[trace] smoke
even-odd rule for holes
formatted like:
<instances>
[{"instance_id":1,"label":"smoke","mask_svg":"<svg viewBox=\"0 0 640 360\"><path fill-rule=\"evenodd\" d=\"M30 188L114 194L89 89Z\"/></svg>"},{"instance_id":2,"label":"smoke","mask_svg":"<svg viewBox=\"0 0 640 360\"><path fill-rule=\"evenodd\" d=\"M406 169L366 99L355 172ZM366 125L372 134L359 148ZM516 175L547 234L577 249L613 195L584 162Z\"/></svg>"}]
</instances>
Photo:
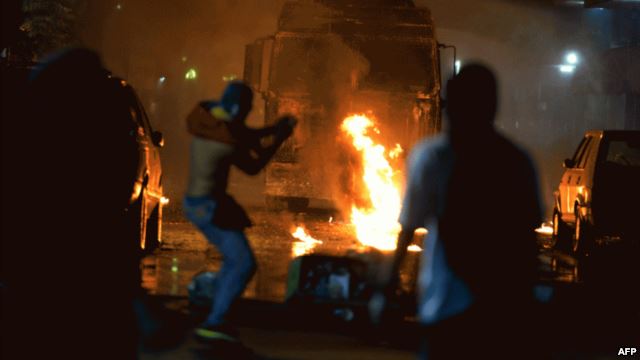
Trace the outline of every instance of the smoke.
<instances>
[{"instance_id":1,"label":"smoke","mask_svg":"<svg viewBox=\"0 0 640 360\"><path fill-rule=\"evenodd\" d=\"M154 128L163 132L165 143L162 153L164 191L172 200L171 204L178 204L185 190L188 173L188 153L189 139L184 126L186 115L201 99L218 99L229 78L242 78L243 73L245 45L260 37L276 32L278 14L284 1L279 0L266 2L258 0L220 1L196 0L181 2L166 0L126 0L128 1L91 2L83 13L84 20L80 27L81 35L86 45L99 51L106 65L116 75L127 79L137 91L148 113ZM184 78L190 69L195 70L195 79ZM249 121L258 122L256 118L262 113L262 109L256 109L254 117ZM253 183L262 185L260 179L254 179Z\"/></svg>"},{"instance_id":2,"label":"smoke","mask_svg":"<svg viewBox=\"0 0 640 360\"><path fill-rule=\"evenodd\" d=\"M598 10L587 10L577 7L570 8L532 1L507 1L501 0L473 1L459 0L454 2L442 0L417 0L416 5L430 7L436 28L436 36L439 42L456 45L462 65L471 61L480 61L494 68L499 81L500 100L496 124L501 131L529 151L536 163L539 171L541 194L549 216L553 205L553 192L557 187L562 173L561 160L572 155L585 130L592 128L614 128L619 126L613 115L603 116L609 105L619 100L577 92L575 82L579 77L565 76L559 72L557 66L562 63L568 50L580 52L582 71L588 72L587 67L597 67L594 55L608 46L604 17L609 16L608 11ZM590 26L591 17L595 17L604 26Z\"/></svg>"},{"instance_id":3,"label":"smoke","mask_svg":"<svg viewBox=\"0 0 640 360\"><path fill-rule=\"evenodd\" d=\"M607 37L606 26L588 27L588 16L606 17L609 11L597 13L579 8L564 8L532 1L415 0L416 5L430 8L434 19L436 36L439 42L455 44L462 64L472 60L481 60L494 68L500 81L500 106L497 123L500 129L532 152L540 170L544 199L550 206L553 192L562 171L560 159L570 156L586 127L618 127L614 120L617 109L624 106L624 100L575 93L568 78L562 78L556 68L567 49L578 50L585 59L603 48ZM166 141L163 156L165 192L174 200L182 196L188 172L188 138L182 122L188 111L201 99L218 97L225 84L223 77L242 77L245 45L276 32L278 17L284 1L236 0L219 1L199 0L180 2L165 0L128 0L122 1L87 2L80 34L87 44L101 52L107 65L116 74L126 78L138 91L155 127L164 133ZM342 175L333 171L333 164L345 161L344 154L335 143L340 117L346 110L352 88L369 71L369 64L338 37L326 39L289 57L291 62L284 66L305 66L312 98L326 105L323 111L311 116L326 118L318 128L302 122L296 134L301 142L316 141L328 152L301 148L300 156L314 171L311 177L326 184L340 184ZM256 195L263 189L263 177L249 178L233 174L231 188L237 195L258 202ZM263 125L264 111L258 98L249 123L254 126ZM305 16L299 16L300 25L308 26L317 20L324 9L320 6ZM184 74L190 69L196 70L197 79L187 81ZM284 73L283 81L297 82ZM342 189L328 189L334 193Z\"/></svg>"}]
</instances>

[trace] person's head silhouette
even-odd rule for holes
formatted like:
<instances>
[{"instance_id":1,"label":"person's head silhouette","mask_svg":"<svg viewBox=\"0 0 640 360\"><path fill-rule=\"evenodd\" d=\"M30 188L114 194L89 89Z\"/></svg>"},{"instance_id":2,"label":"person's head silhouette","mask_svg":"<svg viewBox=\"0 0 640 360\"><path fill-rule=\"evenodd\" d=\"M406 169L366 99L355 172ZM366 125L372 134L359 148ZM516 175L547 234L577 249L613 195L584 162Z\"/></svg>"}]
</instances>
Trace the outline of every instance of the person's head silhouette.
<instances>
[{"instance_id":1,"label":"person's head silhouette","mask_svg":"<svg viewBox=\"0 0 640 360\"><path fill-rule=\"evenodd\" d=\"M236 81L229 83L224 92L220 102L225 111L231 118L230 120L237 123L244 123L245 120L252 108L253 96L253 92L249 86L243 82L239 81Z\"/></svg>"},{"instance_id":2,"label":"person's head silhouette","mask_svg":"<svg viewBox=\"0 0 640 360\"><path fill-rule=\"evenodd\" d=\"M476 131L492 129L497 107L497 84L496 79L492 71L484 65L476 64L471 64L463 67L455 77L448 81L447 90L447 112L449 119L450 131L455 134L459 133L470 134Z\"/></svg>"}]
</instances>

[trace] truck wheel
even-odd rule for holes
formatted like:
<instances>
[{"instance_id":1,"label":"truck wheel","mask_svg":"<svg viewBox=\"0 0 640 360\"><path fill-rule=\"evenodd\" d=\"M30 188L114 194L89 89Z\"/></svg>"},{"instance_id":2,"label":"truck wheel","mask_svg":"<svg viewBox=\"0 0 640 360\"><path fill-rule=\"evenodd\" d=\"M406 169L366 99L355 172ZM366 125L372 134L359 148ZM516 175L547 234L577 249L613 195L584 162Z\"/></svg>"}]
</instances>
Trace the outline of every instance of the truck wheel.
<instances>
[{"instance_id":1,"label":"truck wheel","mask_svg":"<svg viewBox=\"0 0 640 360\"><path fill-rule=\"evenodd\" d=\"M553 240L556 248L563 250L569 250L571 244L570 237L571 235L567 224L563 222L559 212L557 209L554 209L553 216Z\"/></svg>"}]
</instances>

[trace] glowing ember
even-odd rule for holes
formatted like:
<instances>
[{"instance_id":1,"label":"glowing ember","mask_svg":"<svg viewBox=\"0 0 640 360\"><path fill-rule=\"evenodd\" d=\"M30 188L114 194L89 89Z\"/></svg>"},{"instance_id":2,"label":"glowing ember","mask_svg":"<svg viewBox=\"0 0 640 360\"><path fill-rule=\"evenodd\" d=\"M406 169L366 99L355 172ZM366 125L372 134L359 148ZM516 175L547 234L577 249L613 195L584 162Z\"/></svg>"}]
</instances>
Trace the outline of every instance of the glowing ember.
<instances>
[{"instance_id":1,"label":"glowing ember","mask_svg":"<svg viewBox=\"0 0 640 360\"><path fill-rule=\"evenodd\" d=\"M322 241L316 239L309 235L303 227L298 226L292 234L293 237L298 240L293 243L292 249L292 253L294 257L302 256L311 252L317 245L322 243Z\"/></svg>"},{"instance_id":2,"label":"glowing ember","mask_svg":"<svg viewBox=\"0 0 640 360\"><path fill-rule=\"evenodd\" d=\"M400 146L396 145L395 149L387 153L385 147L377 143L367 134L371 131L379 135L380 131L374 125L373 121L364 115L353 115L345 118L340 128L351 137L353 146L360 153L363 167L363 179L370 204L366 208L352 205L351 212L351 222L355 227L357 239L364 245L374 247L380 250L395 250L397 241L397 236L400 230L400 225L397 221L401 207L400 187L396 182L399 172L393 169L388 160L398 156L403 151ZM416 245L412 251L420 251Z\"/></svg>"},{"instance_id":3,"label":"glowing ember","mask_svg":"<svg viewBox=\"0 0 640 360\"><path fill-rule=\"evenodd\" d=\"M553 235L553 224L551 223L543 223L539 228L535 229L535 232L539 234L544 235L550 236Z\"/></svg>"},{"instance_id":4,"label":"glowing ember","mask_svg":"<svg viewBox=\"0 0 640 360\"><path fill-rule=\"evenodd\" d=\"M170 199L166 197L162 196L164 197L161 197L160 203L163 205L167 205L170 201Z\"/></svg>"}]
</instances>

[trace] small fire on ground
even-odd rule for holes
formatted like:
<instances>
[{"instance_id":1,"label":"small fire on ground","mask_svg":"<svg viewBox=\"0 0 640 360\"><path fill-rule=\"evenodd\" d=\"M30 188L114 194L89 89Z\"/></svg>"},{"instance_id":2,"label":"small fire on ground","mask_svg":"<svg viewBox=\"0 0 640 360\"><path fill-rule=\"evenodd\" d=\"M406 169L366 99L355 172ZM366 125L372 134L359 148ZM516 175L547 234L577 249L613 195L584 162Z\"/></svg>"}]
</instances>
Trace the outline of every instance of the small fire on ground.
<instances>
[{"instance_id":1,"label":"small fire on ground","mask_svg":"<svg viewBox=\"0 0 640 360\"><path fill-rule=\"evenodd\" d=\"M314 238L306 232L305 228L298 226L292 234L292 236L297 240L293 242L292 252L292 256L296 257L311 253L317 245L322 244L323 242Z\"/></svg>"},{"instance_id":2,"label":"small fire on ground","mask_svg":"<svg viewBox=\"0 0 640 360\"><path fill-rule=\"evenodd\" d=\"M398 235L401 227L397 220L399 216L401 207L401 190L400 182L404 179L401 171L397 169L401 164L399 157L405 150L397 143L391 150L387 150L382 144L378 143L370 136L372 132L378 135L381 133L372 119L363 114L356 114L345 117L340 128L344 135L348 136L354 148L359 155L362 166L362 181L364 185L361 196L366 200L367 206L352 204L351 208L350 221L354 228L358 240L363 247L371 247L383 251L391 251L396 249ZM311 253L322 241L312 237L302 226L298 226L292 234L296 240L293 244L292 250L293 256L300 256ZM416 230L415 235L423 238L428 232L424 227ZM420 246L414 244L407 247L408 251L415 252L423 251ZM329 218L330 224L334 218Z\"/></svg>"},{"instance_id":3,"label":"small fire on ground","mask_svg":"<svg viewBox=\"0 0 640 360\"><path fill-rule=\"evenodd\" d=\"M548 223L543 223L539 228L535 229L535 232L541 235L545 235L549 236L553 235L553 223L547 222Z\"/></svg>"}]
</instances>

